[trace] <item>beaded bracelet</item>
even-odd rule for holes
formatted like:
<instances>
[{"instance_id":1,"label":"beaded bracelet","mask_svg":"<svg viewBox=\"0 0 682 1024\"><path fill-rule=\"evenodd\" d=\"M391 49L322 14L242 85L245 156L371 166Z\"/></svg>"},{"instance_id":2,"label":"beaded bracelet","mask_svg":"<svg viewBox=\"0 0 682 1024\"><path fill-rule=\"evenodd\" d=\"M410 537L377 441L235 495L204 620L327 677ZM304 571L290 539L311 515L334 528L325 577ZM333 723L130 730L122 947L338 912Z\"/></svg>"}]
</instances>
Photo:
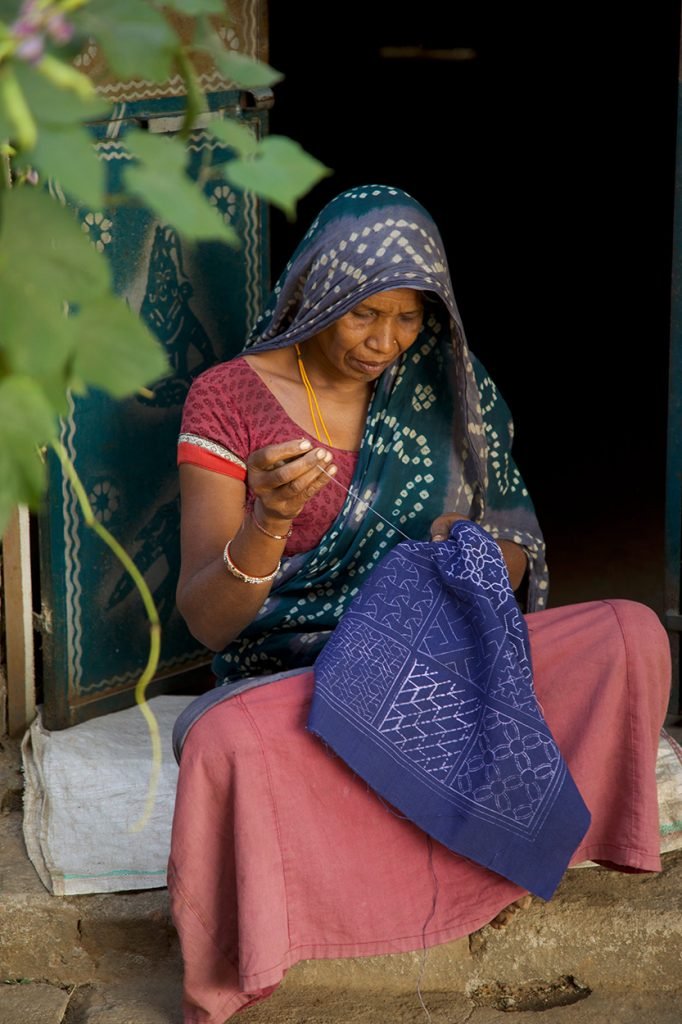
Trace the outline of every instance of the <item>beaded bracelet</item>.
<instances>
[{"instance_id":1,"label":"beaded bracelet","mask_svg":"<svg viewBox=\"0 0 682 1024\"><path fill-rule=\"evenodd\" d=\"M279 571L281 562L279 561L274 571L268 575L262 576L251 576L241 571L232 561L229 554L229 549L231 541L228 541L225 546L223 554L223 562L230 573L235 577L241 581L250 584L262 584L271 581Z\"/></svg>"},{"instance_id":2,"label":"beaded bracelet","mask_svg":"<svg viewBox=\"0 0 682 1024\"><path fill-rule=\"evenodd\" d=\"M250 514L257 528L264 534L273 539L280 540L285 540L291 537L293 531L293 527L290 527L288 531L285 535L280 535L267 531L259 522L255 514L255 508L251 507Z\"/></svg>"}]
</instances>

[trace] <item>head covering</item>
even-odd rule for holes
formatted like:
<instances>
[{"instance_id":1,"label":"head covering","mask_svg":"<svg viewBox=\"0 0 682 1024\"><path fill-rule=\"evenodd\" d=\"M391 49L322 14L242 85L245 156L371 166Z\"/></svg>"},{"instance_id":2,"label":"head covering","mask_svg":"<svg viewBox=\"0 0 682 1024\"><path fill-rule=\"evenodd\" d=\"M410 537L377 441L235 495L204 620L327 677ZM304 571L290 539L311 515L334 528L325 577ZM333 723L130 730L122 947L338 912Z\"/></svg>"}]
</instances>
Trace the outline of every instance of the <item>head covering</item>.
<instances>
[{"instance_id":1,"label":"head covering","mask_svg":"<svg viewBox=\"0 0 682 1024\"><path fill-rule=\"evenodd\" d=\"M340 515L315 550L285 559L275 585L255 621L213 661L221 680L312 665L366 574L385 552L406 536L426 541L432 521L443 512L457 512L478 521L493 537L512 540L524 547L529 559L527 610L543 607L548 592L543 539L530 498L511 454L512 416L488 374L469 351L455 300L442 240L434 221L420 203L398 188L376 184L343 191L323 208L294 252L245 344L245 352L264 352L308 340L375 292L412 287L425 293L425 321L417 340L375 383L354 479Z\"/></svg>"},{"instance_id":2,"label":"head covering","mask_svg":"<svg viewBox=\"0 0 682 1024\"><path fill-rule=\"evenodd\" d=\"M591 819L540 709L534 692L528 629L511 590L501 551L482 527L462 519L454 524L447 542L402 542L384 557L360 588L315 664L315 689L307 727L340 755L353 770L394 807L450 849L477 862L547 900L552 896Z\"/></svg>"},{"instance_id":3,"label":"head covering","mask_svg":"<svg viewBox=\"0 0 682 1024\"><path fill-rule=\"evenodd\" d=\"M463 335L460 317L456 305L442 239L435 223L422 205L402 190L384 185L368 185L341 193L328 203L313 222L288 263L275 288L265 310L254 326L245 346L264 350L300 342L328 326L372 294L382 291L405 287L433 293L441 299L454 323L455 332Z\"/></svg>"}]
</instances>

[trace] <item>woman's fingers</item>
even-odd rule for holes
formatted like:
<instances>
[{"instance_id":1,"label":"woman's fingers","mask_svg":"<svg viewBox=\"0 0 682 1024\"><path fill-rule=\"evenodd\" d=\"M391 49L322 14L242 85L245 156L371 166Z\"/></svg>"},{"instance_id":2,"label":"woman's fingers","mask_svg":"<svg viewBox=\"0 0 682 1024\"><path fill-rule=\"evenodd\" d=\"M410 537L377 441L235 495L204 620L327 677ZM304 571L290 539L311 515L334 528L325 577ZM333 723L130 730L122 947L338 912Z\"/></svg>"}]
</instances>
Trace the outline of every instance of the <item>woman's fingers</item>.
<instances>
[{"instance_id":1,"label":"woman's fingers","mask_svg":"<svg viewBox=\"0 0 682 1024\"><path fill-rule=\"evenodd\" d=\"M306 439L298 438L274 445L270 445L252 452L248 460L248 467L256 470L271 471L282 463L297 458L313 449L312 443Z\"/></svg>"},{"instance_id":2,"label":"woman's fingers","mask_svg":"<svg viewBox=\"0 0 682 1024\"><path fill-rule=\"evenodd\" d=\"M316 477L322 470L330 465L332 460L331 453L323 449L316 449L282 463L268 471L265 484L269 488L276 488L289 486L294 493L298 493L305 488L301 478L309 478L311 474Z\"/></svg>"},{"instance_id":3,"label":"woman's fingers","mask_svg":"<svg viewBox=\"0 0 682 1024\"><path fill-rule=\"evenodd\" d=\"M430 535L433 541L442 541L447 539L451 528L455 521L469 518L461 514L451 513L444 514L436 518L431 525Z\"/></svg>"},{"instance_id":4,"label":"woman's fingers","mask_svg":"<svg viewBox=\"0 0 682 1024\"><path fill-rule=\"evenodd\" d=\"M292 518L298 515L306 502L326 484L337 470L332 464L332 454L324 448L313 448L312 443L298 439L257 450L248 458L249 487L260 499L263 506L273 514L281 517Z\"/></svg>"}]
</instances>

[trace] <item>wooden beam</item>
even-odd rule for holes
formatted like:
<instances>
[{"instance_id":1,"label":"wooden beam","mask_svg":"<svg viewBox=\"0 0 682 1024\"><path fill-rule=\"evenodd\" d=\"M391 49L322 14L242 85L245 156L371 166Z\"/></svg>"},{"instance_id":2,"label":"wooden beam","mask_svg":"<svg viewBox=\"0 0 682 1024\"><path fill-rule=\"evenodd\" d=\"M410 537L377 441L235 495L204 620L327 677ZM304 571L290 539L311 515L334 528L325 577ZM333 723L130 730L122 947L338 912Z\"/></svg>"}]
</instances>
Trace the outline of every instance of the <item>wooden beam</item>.
<instances>
[{"instance_id":1,"label":"wooden beam","mask_svg":"<svg viewBox=\"0 0 682 1024\"><path fill-rule=\"evenodd\" d=\"M2 540L3 558L3 608L5 628L5 647L7 663L7 692L8 700L7 720L9 736L21 735L34 719L36 711L35 688L35 671L29 510L22 506L14 510Z\"/></svg>"}]
</instances>

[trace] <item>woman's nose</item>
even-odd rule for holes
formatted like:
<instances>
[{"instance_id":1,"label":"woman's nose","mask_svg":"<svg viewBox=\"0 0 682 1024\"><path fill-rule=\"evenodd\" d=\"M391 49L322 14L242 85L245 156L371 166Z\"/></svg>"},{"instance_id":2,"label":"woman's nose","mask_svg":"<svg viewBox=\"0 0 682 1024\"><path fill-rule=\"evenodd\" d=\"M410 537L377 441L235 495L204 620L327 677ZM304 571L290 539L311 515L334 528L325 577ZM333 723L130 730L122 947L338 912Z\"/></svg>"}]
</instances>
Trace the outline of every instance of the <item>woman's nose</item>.
<instances>
[{"instance_id":1,"label":"woman's nose","mask_svg":"<svg viewBox=\"0 0 682 1024\"><path fill-rule=\"evenodd\" d=\"M379 321L374 324L367 340L368 346L381 353L388 353L395 348L394 336L395 332L391 321Z\"/></svg>"}]
</instances>

